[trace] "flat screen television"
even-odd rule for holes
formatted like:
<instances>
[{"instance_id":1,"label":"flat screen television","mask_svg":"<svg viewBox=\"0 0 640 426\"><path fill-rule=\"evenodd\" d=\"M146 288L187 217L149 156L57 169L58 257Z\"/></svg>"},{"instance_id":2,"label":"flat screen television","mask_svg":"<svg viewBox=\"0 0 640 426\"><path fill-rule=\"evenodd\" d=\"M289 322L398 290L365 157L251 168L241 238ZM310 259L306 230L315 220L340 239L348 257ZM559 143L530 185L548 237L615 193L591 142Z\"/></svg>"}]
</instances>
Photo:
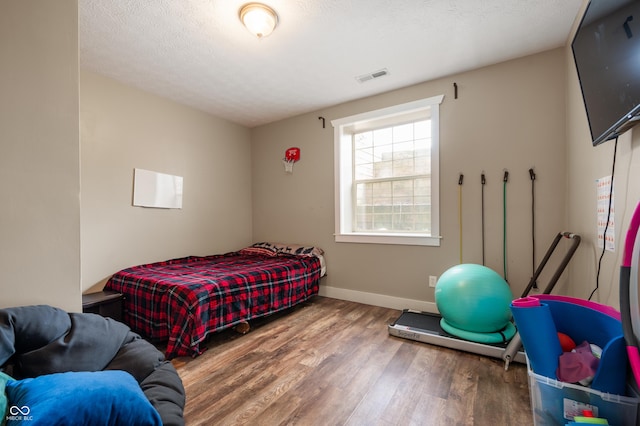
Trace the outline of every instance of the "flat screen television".
<instances>
[{"instance_id":1,"label":"flat screen television","mask_svg":"<svg viewBox=\"0 0 640 426\"><path fill-rule=\"evenodd\" d=\"M591 0L582 19L571 45L579 79L593 143L594 146L617 137L640 121L640 0Z\"/></svg>"}]
</instances>

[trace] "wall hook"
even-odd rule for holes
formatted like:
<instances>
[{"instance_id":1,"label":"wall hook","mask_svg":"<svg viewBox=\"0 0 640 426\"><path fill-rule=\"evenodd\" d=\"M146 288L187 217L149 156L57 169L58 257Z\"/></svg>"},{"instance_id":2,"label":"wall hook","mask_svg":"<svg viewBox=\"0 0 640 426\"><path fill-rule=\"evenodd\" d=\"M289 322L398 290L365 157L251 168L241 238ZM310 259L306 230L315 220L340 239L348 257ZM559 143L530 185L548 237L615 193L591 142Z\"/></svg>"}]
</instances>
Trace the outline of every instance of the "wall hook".
<instances>
[{"instance_id":1,"label":"wall hook","mask_svg":"<svg viewBox=\"0 0 640 426\"><path fill-rule=\"evenodd\" d=\"M325 128L325 118L321 116L319 116L318 119L321 120L322 120L322 127Z\"/></svg>"}]
</instances>

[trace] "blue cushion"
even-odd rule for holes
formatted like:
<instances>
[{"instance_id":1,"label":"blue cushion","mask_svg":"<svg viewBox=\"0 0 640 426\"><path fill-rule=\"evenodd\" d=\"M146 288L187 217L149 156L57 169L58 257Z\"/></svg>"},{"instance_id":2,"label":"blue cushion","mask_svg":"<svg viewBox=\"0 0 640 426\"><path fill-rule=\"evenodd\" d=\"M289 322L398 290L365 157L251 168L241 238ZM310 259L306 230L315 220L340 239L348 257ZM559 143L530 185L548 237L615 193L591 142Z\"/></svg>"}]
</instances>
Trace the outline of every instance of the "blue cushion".
<instances>
[{"instance_id":1,"label":"blue cushion","mask_svg":"<svg viewBox=\"0 0 640 426\"><path fill-rule=\"evenodd\" d=\"M46 424L85 425L162 425L159 414L150 403L131 374L118 370L109 371L56 373L17 381L8 381L6 387L9 409L7 416L7 425L18 424L24 426L26 419L31 426Z\"/></svg>"}]
</instances>

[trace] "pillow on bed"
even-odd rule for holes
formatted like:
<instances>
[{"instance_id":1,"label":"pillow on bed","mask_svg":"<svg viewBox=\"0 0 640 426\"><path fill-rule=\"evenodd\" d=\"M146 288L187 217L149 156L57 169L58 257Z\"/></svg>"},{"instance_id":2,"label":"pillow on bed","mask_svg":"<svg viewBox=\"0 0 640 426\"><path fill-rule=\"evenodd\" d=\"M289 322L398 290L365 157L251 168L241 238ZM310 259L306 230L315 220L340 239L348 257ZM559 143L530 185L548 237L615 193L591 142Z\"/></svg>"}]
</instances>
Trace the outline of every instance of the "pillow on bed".
<instances>
[{"instance_id":1,"label":"pillow on bed","mask_svg":"<svg viewBox=\"0 0 640 426\"><path fill-rule=\"evenodd\" d=\"M251 247L267 249L274 252L274 255L283 255L314 256L319 256L324 254L323 250L317 247L311 246L305 246L297 244L290 244L266 242L262 242L252 245Z\"/></svg>"},{"instance_id":2,"label":"pillow on bed","mask_svg":"<svg viewBox=\"0 0 640 426\"><path fill-rule=\"evenodd\" d=\"M56 373L18 381L14 380L7 382L6 387L9 409L7 425L18 424L28 420L29 424L104 425L163 425L158 413L148 400L131 374L118 370L109 371Z\"/></svg>"},{"instance_id":3,"label":"pillow on bed","mask_svg":"<svg viewBox=\"0 0 640 426\"><path fill-rule=\"evenodd\" d=\"M250 246L252 247L250 247L244 248L239 251L241 254L248 255L260 255L273 257L277 255L277 253L274 248Z\"/></svg>"},{"instance_id":4,"label":"pillow on bed","mask_svg":"<svg viewBox=\"0 0 640 426\"><path fill-rule=\"evenodd\" d=\"M278 254L286 254L302 256L319 256L324 254L323 250L317 247L311 246L305 246L297 244L287 244L275 243L274 246L276 247Z\"/></svg>"}]
</instances>

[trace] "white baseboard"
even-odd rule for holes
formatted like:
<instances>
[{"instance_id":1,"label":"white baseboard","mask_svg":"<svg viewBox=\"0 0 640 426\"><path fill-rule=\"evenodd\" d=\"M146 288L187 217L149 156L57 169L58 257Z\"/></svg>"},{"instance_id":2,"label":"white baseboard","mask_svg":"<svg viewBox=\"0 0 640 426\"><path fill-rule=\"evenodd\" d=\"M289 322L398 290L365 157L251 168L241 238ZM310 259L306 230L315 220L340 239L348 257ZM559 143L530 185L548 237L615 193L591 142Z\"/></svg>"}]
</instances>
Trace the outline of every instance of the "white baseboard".
<instances>
[{"instance_id":1,"label":"white baseboard","mask_svg":"<svg viewBox=\"0 0 640 426\"><path fill-rule=\"evenodd\" d=\"M320 285L319 295L332 298L388 308L401 310L406 309L435 313L438 313L437 307L434 302L421 301L417 300L401 298L385 295L351 290L328 286Z\"/></svg>"}]
</instances>

